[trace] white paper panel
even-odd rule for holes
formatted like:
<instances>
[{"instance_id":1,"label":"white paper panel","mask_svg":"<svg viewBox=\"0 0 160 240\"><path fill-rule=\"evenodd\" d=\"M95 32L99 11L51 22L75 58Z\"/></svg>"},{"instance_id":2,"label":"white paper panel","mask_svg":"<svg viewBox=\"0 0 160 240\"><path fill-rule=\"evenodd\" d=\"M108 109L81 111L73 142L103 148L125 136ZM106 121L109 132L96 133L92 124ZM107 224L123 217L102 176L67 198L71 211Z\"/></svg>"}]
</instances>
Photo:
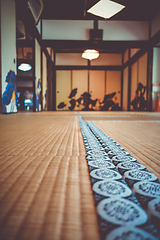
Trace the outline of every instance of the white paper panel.
<instances>
[{"instance_id":1,"label":"white paper panel","mask_svg":"<svg viewBox=\"0 0 160 240\"><path fill-rule=\"evenodd\" d=\"M105 93L105 71L101 71L91 70L90 72L89 87L89 91L91 95L91 99L95 100L96 98L99 99L101 100L99 101L103 101Z\"/></svg>"},{"instance_id":2,"label":"white paper panel","mask_svg":"<svg viewBox=\"0 0 160 240\"><path fill-rule=\"evenodd\" d=\"M119 103L119 106L121 106L121 71L107 71L106 76L106 94L110 94L114 92L116 92L116 94L114 98L112 99L115 103Z\"/></svg>"},{"instance_id":3,"label":"white paper panel","mask_svg":"<svg viewBox=\"0 0 160 240\"><path fill-rule=\"evenodd\" d=\"M61 110L63 109L58 109L57 107L60 103L65 101L67 102L67 106L63 108L66 110L68 110L69 101L70 99L68 97L71 91L71 72L70 70L66 71L64 71L58 70L60 71L56 71L56 110Z\"/></svg>"},{"instance_id":4,"label":"white paper panel","mask_svg":"<svg viewBox=\"0 0 160 240\"><path fill-rule=\"evenodd\" d=\"M142 83L144 85L142 86L147 86L147 53L145 54L140 58L139 57L138 64L138 83ZM146 101L147 93L147 92L146 90L144 95L143 95Z\"/></svg>"},{"instance_id":5,"label":"white paper panel","mask_svg":"<svg viewBox=\"0 0 160 240\"><path fill-rule=\"evenodd\" d=\"M77 93L75 97L75 99L78 99L84 92L88 92L88 70L73 70L72 73L72 89L77 88ZM75 110L80 110L84 107L83 105L79 105L79 107L76 107Z\"/></svg>"}]
</instances>

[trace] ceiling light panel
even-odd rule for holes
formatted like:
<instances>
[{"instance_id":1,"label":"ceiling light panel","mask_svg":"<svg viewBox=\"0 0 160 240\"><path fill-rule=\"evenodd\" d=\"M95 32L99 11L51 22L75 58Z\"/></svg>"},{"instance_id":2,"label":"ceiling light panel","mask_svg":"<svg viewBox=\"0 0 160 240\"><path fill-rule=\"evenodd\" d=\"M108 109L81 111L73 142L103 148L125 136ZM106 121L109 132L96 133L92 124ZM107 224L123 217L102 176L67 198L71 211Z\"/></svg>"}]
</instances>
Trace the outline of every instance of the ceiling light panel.
<instances>
[{"instance_id":1,"label":"ceiling light panel","mask_svg":"<svg viewBox=\"0 0 160 240\"><path fill-rule=\"evenodd\" d=\"M109 0L101 0L88 10L87 12L97 16L103 17L103 18L107 19L111 17L122 10L122 9L126 7L122 5Z\"/></svg>"}]
</instances>

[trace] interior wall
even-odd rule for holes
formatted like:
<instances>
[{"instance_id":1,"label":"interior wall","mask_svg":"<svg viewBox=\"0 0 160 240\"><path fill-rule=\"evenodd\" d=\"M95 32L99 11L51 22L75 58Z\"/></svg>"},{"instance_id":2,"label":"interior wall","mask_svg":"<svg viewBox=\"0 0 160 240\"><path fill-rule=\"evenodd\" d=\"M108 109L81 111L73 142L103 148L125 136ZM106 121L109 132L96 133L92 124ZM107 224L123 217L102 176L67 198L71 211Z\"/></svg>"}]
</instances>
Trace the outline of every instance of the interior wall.
<instances>
[{"instance_id":1,"label":"interior wall","mask_svg":"<svg viewBox=\"0 0 160 240\"><path fill-rule=\"evenodd\" d=\"M75 20L74 22L69 20L43 20L42 23L42 39L65 40L89 40L89 29L93 29L93 21L91 20ZM134 41L139 40L148 40L149 32L149 25L148 21L106 21L100 20L99 23L99 29L103 29L103 40L108 41L106 40L112 41L110 40L121 41L130 41L130 40Z\"/></svg>"},{"instance_id":2,"label":"interior wall","mask_svg":"<svg viewBox=\"0 0 160 240\"><path fill-rule=\"evenodd\" d=\"M43 51L42 58L42 66L43 64L42 71L42 96L43 110L46 111L47 109L47 58L45 54L44 53Z\"/></svg>"},{"instance_id":3,"label":"interior wall","mask_svg":"<svg viewBox=\"0 0 160 240\"><path fill-rule=\"evenodd\" d=\"M141 40L148 40L149 32L149 23L146 21L101 21L103 20L99 21L99 28L102 29L103 29L103 40L107 40L111 41L112 40L119 41L123 41L123 40L127 41L132 40L132 41Z\"/></svg>"},{"instance_id":4,"label":"interior wall","mask_svg":"<svg viewBox=\"0 0 160 240\"><path fill-rule=\"evenodd\" d=\"M153 58L152 75L152 111L157 111L157 107L158 95L160 98L160 48L154 48L153 51Z\"/></svg>"},{"instance_id":5,"label":"interior wall","mask_svg":"<svg viewBox=\"0 0 160 240\"><path fill-rule=\"evenodd\" d=\"M16 93L15 95L16 89L16 87L13 87L12 91L12 95L9 94L9 86L7 82L6 81L6 77L8 73L10 70L14 72L14 74L17 74L16 53L16 16L15 1L11 0L7 0L3 1L0 1L1 7L0 6L1 26L1 90L3 101L3 113L17 112Z\"/></svg>"},{"instance_id":6,"label":"interior wall","mask_svg":"<svg viewBox=\"0 0 160 240\"><path fill-rule=\"evenodd\" d=\"M128 67L126 67L123 71L123 96L122 105L123 103L122 109L123 111L127 111L128 109Z\"/></svg>"},{"instance_id":7,"label":"interior wall","mask_svg":"<svg viewBox=\"0 0 160 240\"><path fill-rule=\"evenodd\" d=\"M42 109L41 103L42 105L41 98L42 83L41 80L42 80L41 77L41 48L36 38L35 41L35 103L36 109L34 110L39 111L43 110Z\"/></svg>"},{"instance_id":8,"label":"interior wall","mask_svg":"<svg viewBox=\"0 0 160 240\"><path fill-rule=\"evenodd\" d=\"M61 40L61 39L68 40L88 40L89 38L89 29L92 29L93 27L93 20L76 20L72 21L68 20L42 20L42 39L46 39Z\"/></svg>"}]
</instances>

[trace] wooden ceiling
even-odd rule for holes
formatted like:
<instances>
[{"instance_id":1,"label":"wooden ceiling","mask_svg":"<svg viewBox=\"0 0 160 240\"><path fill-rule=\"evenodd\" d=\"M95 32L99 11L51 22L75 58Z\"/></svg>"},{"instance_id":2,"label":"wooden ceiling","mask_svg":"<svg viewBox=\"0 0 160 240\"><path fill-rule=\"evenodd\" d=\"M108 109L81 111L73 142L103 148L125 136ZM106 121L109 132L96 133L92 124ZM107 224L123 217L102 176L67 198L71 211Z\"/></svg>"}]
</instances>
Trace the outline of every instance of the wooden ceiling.
<instances>
[{"instance_id":1,"label":"wooden ceiling","mask_svg":"<svg viewBox=\"0 0 160 240\"><path fill-rule=\"evenodd\" d=\"M102 19L104 18L97 17L87 12L88 9L98 2L98 0L43 0L44 9L43 10L41 17L41 19L63 19L74 20L81 19L79 20L92 19ZM143 21L150 21L160 10L160 0L111 0L113 1L121 4L126 6L122 11L118 13L109 20L122 20Z\"/></svg>"},{"instance_id":2,"label":"wooden ceiling","mask_svg":"<svg viewBox=\"0 0 160 240\"><path fill-rule=\"evenodd\" d=\"M93 15L87 12L88 9L98 2L98 0L42 0L44 7L42 13L40 17L41 20L45 19L74 20L106 20L102 18ZM106 21L116 20L131 21L151 21L156 14L160 11L160 0L111 0L126 6L123 10L115 15ZM52 40L46 41L42 40L45 47L52 47L55 51L59 51L66 52L66 51L75 52L83 51L87 47L92 45L92 42L88 41L58 41ZM135 41L124 42L124 41L115 42L111 41L102 41L100 42L93 42L93 46L97 49L102 52L124 52L126 48L132 47L139 48L145 44L144 42L140 43ZM27 13L25 9L27 9L27 0L15 0L17 8L17 17L23 21L28 28L34 37L37 37L34 32L32 21L30 21L30 14ZM40 0L33 0L38 1Z\"/></svg>"}]
</instances>

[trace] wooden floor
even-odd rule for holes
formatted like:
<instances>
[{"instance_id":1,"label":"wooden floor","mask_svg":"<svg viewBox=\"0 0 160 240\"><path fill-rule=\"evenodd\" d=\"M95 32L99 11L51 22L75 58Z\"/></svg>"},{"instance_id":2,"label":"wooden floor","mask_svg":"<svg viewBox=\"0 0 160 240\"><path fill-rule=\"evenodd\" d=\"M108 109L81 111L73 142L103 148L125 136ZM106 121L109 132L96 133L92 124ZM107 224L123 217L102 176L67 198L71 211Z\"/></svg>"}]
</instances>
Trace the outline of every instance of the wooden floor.
<instances>
[{"instance_id":1,"label":"wooden floor","mask_svg":"<svg viewBox=\"0 0 160 240\"><path fill-rule=\"evenodd\" d=\"M21 113L9 115L0 115L0 240L77 240L81 239L88 240L100 240L97 219L89 176L87 163L85 157L85 150L79 124L78 117L80 115L86 120L91 120L108 135L116 141L140 162L144 165L160 179L160 113L154 113L100 112L66 112L61 112Z\"/></svg>"}]
</instances>

